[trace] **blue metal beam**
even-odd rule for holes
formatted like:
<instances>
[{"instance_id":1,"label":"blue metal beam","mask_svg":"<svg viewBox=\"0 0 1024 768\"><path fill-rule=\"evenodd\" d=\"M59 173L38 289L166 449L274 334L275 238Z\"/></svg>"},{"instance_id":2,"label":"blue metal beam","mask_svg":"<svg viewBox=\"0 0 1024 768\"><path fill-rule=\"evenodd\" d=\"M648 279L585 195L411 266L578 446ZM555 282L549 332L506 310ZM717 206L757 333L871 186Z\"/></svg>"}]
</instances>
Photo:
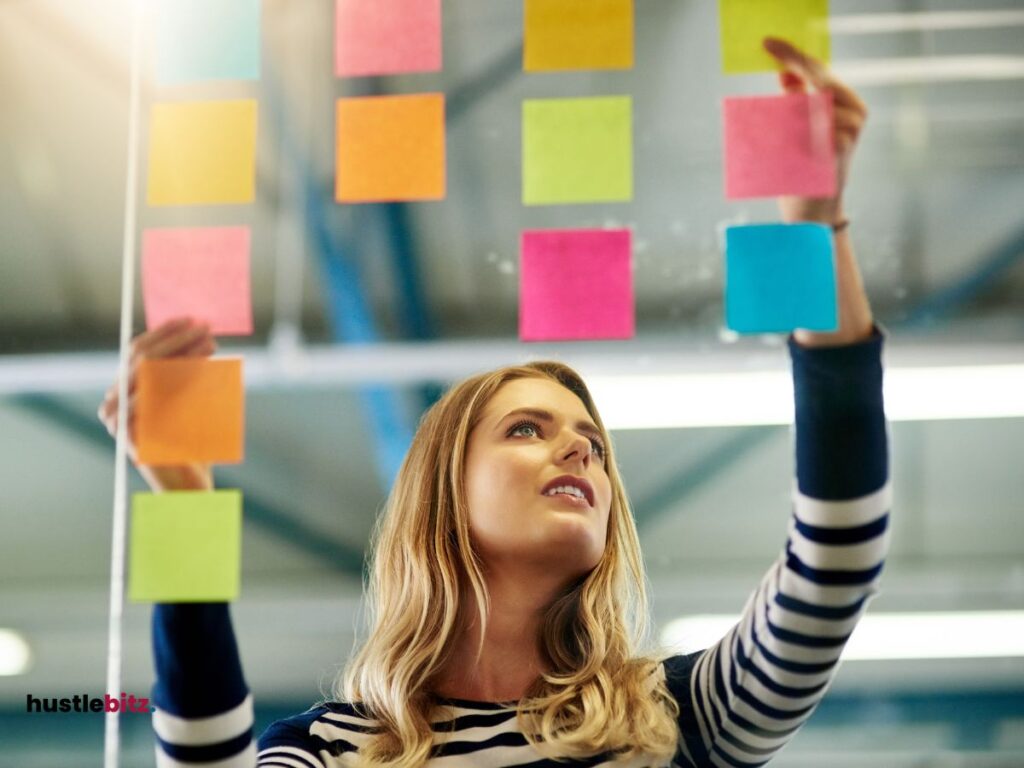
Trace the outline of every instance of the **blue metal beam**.
<instances>
[{"instance_id":1,"label":"blue metal beam","mask_svg":"<svg viewBox=\"0 0 1024 768\"><path fill-rule=\"evenodd\" d=\"M1024 227L1014 233L978 261L979 265L974 267L945 287L925 297L913 307L904 318L894 323L894 327L913 328L934 327L937 321L954 313L992 285L998 277L1024 258Z\"/></svg>"},{"instance_id":2,"label":"blue metal beam","mask_svg":"<svg viewBox=\"0 0 1024 768\"><path fill-rule=\"evenodd\" d=\"M272 120L287 157L282 160L292 164L301 178L302 210L306 227L310 234L322 272L327 311L334 338L340 342L356 344L374 343L379 337L375 321L364 292L357 262L352 256L353 247L333 231L328 222L328 212L332 206L308 162L299 150L285 118L284 101L279 86L266 66L263 78ZM412 425L398 391L388 387L360 387L359 395L369 419L379 479L383 490L391 487L412 438Z\"/></svg>"}]
</instances>

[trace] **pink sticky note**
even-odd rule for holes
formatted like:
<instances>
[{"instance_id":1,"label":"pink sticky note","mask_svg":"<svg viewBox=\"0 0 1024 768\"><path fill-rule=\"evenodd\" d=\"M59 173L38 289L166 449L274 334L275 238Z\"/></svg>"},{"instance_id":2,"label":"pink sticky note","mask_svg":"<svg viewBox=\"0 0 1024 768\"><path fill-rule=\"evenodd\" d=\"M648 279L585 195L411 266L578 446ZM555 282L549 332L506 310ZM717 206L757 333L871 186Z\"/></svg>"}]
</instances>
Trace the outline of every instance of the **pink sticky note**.
<instances>
[{"instance_id":1,"label":"pink sticky note","mask_svg":"<svg viewBox=\"0 0 1024 768\"><path fill-rule=\"evenodd\" d=\"M833 104L831 92L810 94L788 94L779 96L726 98L723 103L725 164L725 192L728 199L790 195L812 197L832 197L836 191L835 151L833 141Z\"/></svg>"},{"instance_id":2,"label":"pink sticky note","mask_svg":"<svg viewBox=\"0 0 1024 768\"><path fill-rule=\"evenodd\" d=\"M635 310L631 264L631 233L630 229L596 230L543 230L522 232L521 242L519 337L525 341L603 339L628 339L635 334Z\"/></svg>"},{"instance_id":3,"label":"pink sticky note","mask_svg":"<svg viewBox=\"0 0 1024 768\"><path fill-rule=\"evenodd\" d=\"M338 77L377 75L411 72L438 71L442 69L441 0L336 0L335 35L335 72Z\"/></svg>"},{"instance_id":4,"label":"pink sticky note","mask_svg":"<svg viewBox=\"0 0 1024 768\"><path fill-rule=\"evenodd\" d=\"M212 227L208 228L175 228L146 230L143 235L142 280L147 330L174 318L188 316L210 323L213 335L248 335L252 333L252 317L250 291L250 230L244 227Z\"/></svg>"}]
</instances>

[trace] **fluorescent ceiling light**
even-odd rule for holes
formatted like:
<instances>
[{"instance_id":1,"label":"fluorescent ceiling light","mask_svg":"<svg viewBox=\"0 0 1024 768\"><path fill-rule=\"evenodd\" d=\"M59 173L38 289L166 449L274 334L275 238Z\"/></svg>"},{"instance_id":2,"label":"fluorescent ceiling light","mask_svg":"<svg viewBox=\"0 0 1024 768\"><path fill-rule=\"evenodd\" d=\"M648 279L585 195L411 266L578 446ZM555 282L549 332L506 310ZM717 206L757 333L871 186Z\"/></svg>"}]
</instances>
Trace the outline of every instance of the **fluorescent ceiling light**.
<instances>
[{"instance_id":1,"label":"fluorescent ceiling light","mask_svg":"<svg viewBox=\"0 0 1024 768\"><path fill-rule=\"evenodd\" d=\"M998 611L993 612L878 613L866 615L858 624L842 653L842 659L846 661L1024 657L1024 611ZM670 622L661 634L661 642L685 654L713 646L740 618L736 616L722 615L697 615Z\"/></svg>"},{"instance_id":2,"label":"fluorescent ceiling light","mask_svg":"<svg viewBox=\"0 0 1024 768\"><path fill-rule=\"evenodd\" d=\"M979 28L999 28L1011 26L1024 26L1024 10L985 10L977 11L859 14L832 16L829 20L829 31L834 35L855 35L915 31L947 30Z\"/></svg>"},{"instance_id":3,"label":"fluorescent ceiling light","mask_svg":"<svg viewBox=\"0 0 1024 768\"><path fill-rule=\"evenodd\" d=\"M794 421L792 375L787 371L753 372L667 374L655 376L595 376L585 377L608 429L636 429L729 426L785 425ZM890 421L904 421L1024 417L1024 365L993 365L987 366L925 367L887 369L884 374L884 395L887 415Z\"/></svg>"},{"instance_id":4,"label":"fluorescent ceiling light","mask_svg":"<svg viewBox=\"0 0 1024 768\"><path fill-rule=\"evenodd\" d=\"M839 77L849 84L858 86L889 85L929 82L1016 79L1024 78L1024 56L996 55L965 55L961 56L907 57L880 59L833 61L833 68Z\"/></svg>"},{"instance_id":5,"label":"fluorescent ceiling light","mask_svg":"<svg viewBox=\"0 0 1024 768\"><path fill-rule=\"evenodd\" d=\"M24 674L31 665L32 657L30 646L22 635L15 631L7 629L0 629L0 676L10 676Z\"/></svg>"},{"instance_id":6,"label":"fluorescent ceiling light","mask_svg":"<svg viewBox=\"0 0 1024 768\"><path fill-rule=\"evenodd\" d=\"M791 376L782 349L750 350L723 345L713 350L649 344L601 349L520 344L442 342L429 344L387 344L301 348L284 361L260 347L232 350L245 358L247 391L346 387L366 384L407 386L424 382L451 381L501 365L532 359L563 359L582 373L611 429L776 425L793 423L793 396ZM887 416L894 421L1024 417L1024 347L1018 344L978 346L888 346L884 378ZM0 396L24 393L101 393L112 381L118 362L114 354L61 355L0 357Z\"/></svg>"}]
</instances>

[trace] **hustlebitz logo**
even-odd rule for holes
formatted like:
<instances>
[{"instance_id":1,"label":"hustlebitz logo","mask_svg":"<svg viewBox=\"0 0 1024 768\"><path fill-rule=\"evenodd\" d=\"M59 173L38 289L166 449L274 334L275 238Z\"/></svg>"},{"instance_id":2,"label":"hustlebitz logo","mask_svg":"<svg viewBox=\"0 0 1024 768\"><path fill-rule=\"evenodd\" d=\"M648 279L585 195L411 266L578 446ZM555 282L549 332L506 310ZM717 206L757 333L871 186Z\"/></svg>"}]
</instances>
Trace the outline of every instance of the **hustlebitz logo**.
<instances>
[{"instance_id":1,"label":"hustlebitz logo","mask_svg":"<svg viewBox=\"0 0 1024 768\"><path fill-rule=\"evenodd\" d=\"M92 696L88 694L77 694L71 697L38 697L27 694L26 711L30 713L67 713L71 712L86 713L151 713L149 699L122 692L120 698L106 694L99 696Z\"/></svg>"}]
</instances>

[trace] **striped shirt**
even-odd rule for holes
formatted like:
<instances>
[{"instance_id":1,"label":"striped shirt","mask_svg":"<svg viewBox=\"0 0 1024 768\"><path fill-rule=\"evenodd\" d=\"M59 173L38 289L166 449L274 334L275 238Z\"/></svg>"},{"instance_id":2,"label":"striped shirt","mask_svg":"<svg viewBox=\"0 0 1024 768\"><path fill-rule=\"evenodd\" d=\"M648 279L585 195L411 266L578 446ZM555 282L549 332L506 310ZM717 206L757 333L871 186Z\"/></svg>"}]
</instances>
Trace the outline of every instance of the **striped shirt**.
<instances>
[{"instance_id":1,"label":"striped shirt","mask_svg":"<svg viewBox=\"0 0 1024 768\"><path fill-rule=\"evenodd\" d=\"M698 653L668 657L659 669L679 707L680 745L671 764L685 768L763 766L788 743L814 710L834 677L841 651L877 589L889 538L890 493L887 434L882 400L881 333L861 343L832 349L804 349L790 339L796 406L796 479L787 545L748 600L739 622L718 643ZM329 702L272 724L255 743L252 737L253 705L243 676L227 604L168 604L154 606L153 639L157 680L153 692L157 763L162 768L203 765L207 768L251 768L256 765L295 768L337 768L356 765L357 752L378 723L364 718L349 703ZM560 764L543 758L518 729L514 703L492 703L437 697L433 712L434 748L428 764L433 768L548 767ZM568 761L568 765L637 768L655 763L642 755L627 761L606 753Z\"/></svg>"}]
</instances>

